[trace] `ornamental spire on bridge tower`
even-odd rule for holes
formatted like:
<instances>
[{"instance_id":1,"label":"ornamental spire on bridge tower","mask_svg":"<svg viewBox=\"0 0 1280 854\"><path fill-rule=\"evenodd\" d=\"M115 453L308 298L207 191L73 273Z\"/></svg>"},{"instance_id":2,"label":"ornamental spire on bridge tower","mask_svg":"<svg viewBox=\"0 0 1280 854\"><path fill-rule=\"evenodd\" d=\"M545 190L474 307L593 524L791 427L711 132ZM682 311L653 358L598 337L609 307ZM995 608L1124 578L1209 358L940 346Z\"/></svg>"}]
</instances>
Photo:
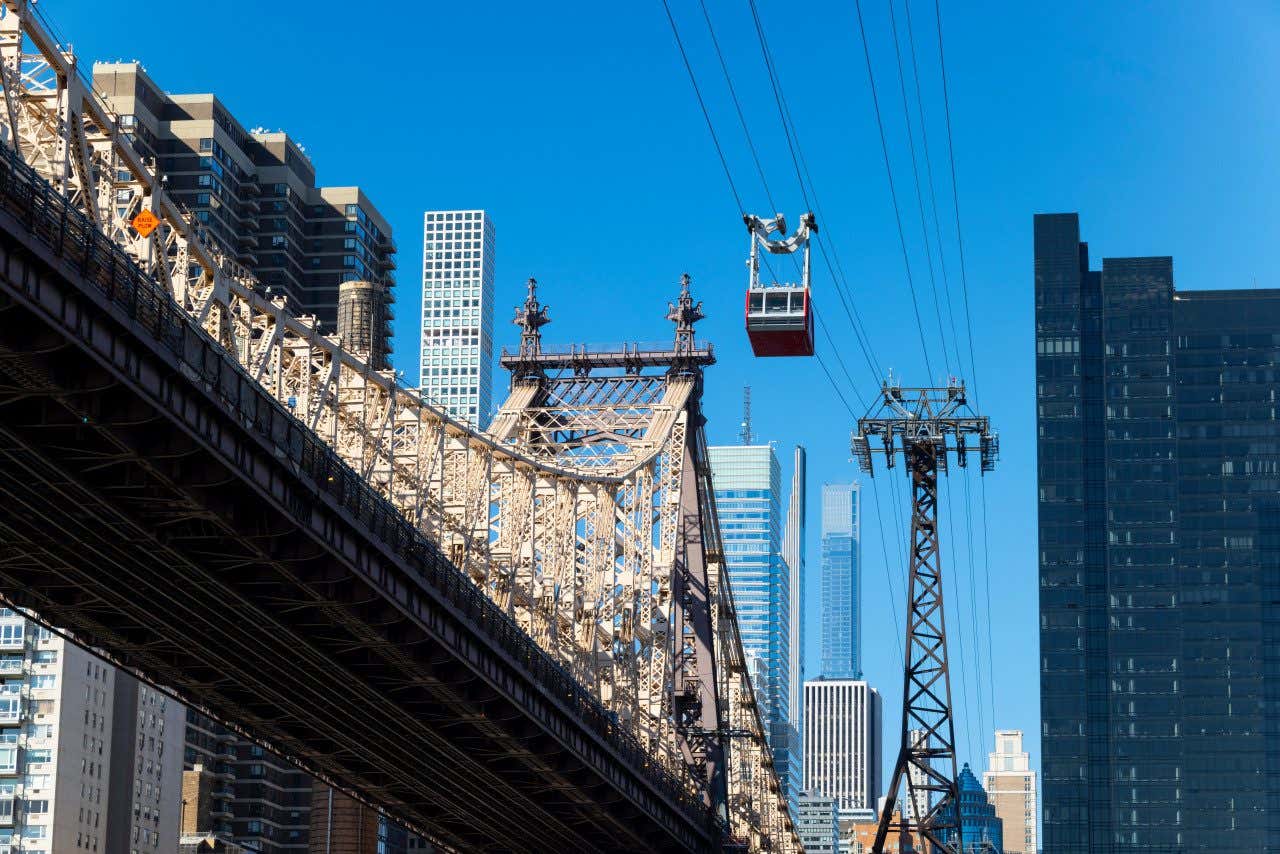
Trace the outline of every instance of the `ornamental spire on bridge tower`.
<instances>
[{"instance_id":1,"label":"ornamental spire on bridge tower","mask_svg":"<svg viewBox=\"0 0 1280 854\"><path fill-rule=\"evenodd\" d=\"M542 354L540 328L551 322L548 312L548 307L540 304L537 298L537 279L531 276L527 281L527 297L523 304L516 306L513 324L521 328L520 344L512 366L512 382L522 379L535 379L545 375L538 363L538 357Z\"/></svg>"},{"instance_id":2,"label":"ornamental spire on bridge tower","mask_svg":"<svg viewBox=\"0 0 1280 854\"><path fill-rule=\"evenodd\" d=\"M666 317L675 324L674 349L677 355L685 356L693 354L695 347L695 336L694 325L705 317L700 300L695 306L690 290L691 276L686 273L681 276L681 292L676 303L669 303L669 309Z\"/></svg>"},{"instance_id":3,"label":"ornamental spire on bridge tower","mask_svg":"<svg viewBox=\"0 0 1280 854\"><path fill-rule=\"evenodd\" d=\"M527 357L541 353L541 327L551 322L548 312L548 307L540 304L536 296L537 280L531 276L527 281L527 297L522 306L517 306L513 323L522 329L520 341L519 355Z\"/></svg>"}]
</instances>

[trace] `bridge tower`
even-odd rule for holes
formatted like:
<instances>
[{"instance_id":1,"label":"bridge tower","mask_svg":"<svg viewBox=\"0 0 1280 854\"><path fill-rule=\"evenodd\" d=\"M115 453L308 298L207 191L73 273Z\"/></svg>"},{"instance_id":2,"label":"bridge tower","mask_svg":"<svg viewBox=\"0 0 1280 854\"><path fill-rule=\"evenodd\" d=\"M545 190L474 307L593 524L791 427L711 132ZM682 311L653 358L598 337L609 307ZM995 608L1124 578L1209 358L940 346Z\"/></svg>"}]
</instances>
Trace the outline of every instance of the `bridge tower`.
<instances>
[{"instance_id":1,"label":"bridge tower","mask_svg":"<svg viewBox=\"0 0 1280 854\"><path fill-rule=\"evenodd\" d=\"M953 716L943 602L942 570L938 526L938 472L946 473L952 453L959 467L966 467L970 451L978 452L981 472L991 471L998 456L998 438L990 429L989 419L970 410L963 383L954 383L944 388L907 388L885 382L877 405L858 424L858 431L852 438L852 452L864 471L874 476L873 457L882 451L887 469L895 468L899 448L911 482L912 498L902 721L899 752L872 852L882 854L888 834L896 831L905 846L909 838L921 839L926 847L945 852L962 852ZM905 785L907 799L896 827L891 818L901 785Z\"/></svg>"},{"instance_id":2,"label":"bridge tower","mask_svg":"<svg viewBox=\"0 0 1280 854\"><path fill-rule=\"evenodd\" d=\"M711 347L697 342L693 326L703 318L701 303L694 303L686 273L677 302L670 304L667 316L675 328L671 346L626 344L617 350L596 351L577 346L549 351L542 348L540 328L551 321L546 307L538 303L535 279L529 279L526 302L516 308L513 323L522 329L518 352L502 355L501 364L511 371L511 396L491 428L496 439L527 446L552 459L589 465L604 473L618 465L631 468L646 448L656 451L654 476L637 480L632 490L633 505L618 510L657 509L657 517L641 521L655 528L657 566L646 566L648 554L631 555L635 567L653 579L654 597L640 593L633 605L623 605L622 637L610 644L587 678L612 681L605 694L615 700L635 690L641 715L650 714L658 730L669 717L681 760L705 788L707 805L728 821L728 798L725 743L726 708L717 674L714 595L718 588L727 599L727 586L713 576L720 571L720 546L711 495L700 406L703 368L715 362ZM616 666L632 656L630 648L636 636L651 638L638 648L642 659L648 657L653 681L628 685ZM670 649L669 676L655 670ZM550 571L566 579L573 568L566 565Z\"/></svg>"}]
</instances>

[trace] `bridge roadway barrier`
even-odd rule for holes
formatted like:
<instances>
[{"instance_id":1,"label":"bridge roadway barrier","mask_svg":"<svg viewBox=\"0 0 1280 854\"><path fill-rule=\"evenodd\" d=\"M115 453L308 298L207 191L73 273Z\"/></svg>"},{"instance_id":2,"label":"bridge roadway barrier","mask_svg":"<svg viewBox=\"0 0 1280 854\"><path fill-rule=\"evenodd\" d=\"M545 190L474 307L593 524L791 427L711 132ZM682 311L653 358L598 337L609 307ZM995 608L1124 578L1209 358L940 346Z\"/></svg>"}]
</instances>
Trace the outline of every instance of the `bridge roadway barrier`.
<instances>
[{"instance_id":1,"label":"bridge roadway barrier","mask_svg":"<svg viewBox=\"0 0 1280 854\"><path fill-rule=\"evenodd\" d=\"M8 153L0 165L0 595L118 662L451 849L487 851L715 851L725 829L705 807L696 785L657 764L639 742L400 514L267 392L156 283L24 164Z\"/></svg>"}]
</instances>

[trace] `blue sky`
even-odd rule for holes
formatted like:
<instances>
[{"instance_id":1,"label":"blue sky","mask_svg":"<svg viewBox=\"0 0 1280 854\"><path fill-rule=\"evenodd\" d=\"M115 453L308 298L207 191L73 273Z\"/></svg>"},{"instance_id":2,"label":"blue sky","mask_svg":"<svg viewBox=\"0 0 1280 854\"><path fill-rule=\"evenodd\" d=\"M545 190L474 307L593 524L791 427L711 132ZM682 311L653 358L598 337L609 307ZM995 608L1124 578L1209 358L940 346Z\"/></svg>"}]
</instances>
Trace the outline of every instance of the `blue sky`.
<instances>
[{"instance_id":1,"label":"blue sky","mask_svg":"<svg viewBox=\"0 0 1280 854\"><path fill-rule=\"evenodd\" d=\"M284 128L306 146L323 184L360 184L391 222L400 248L396 363L414 378L422 210L483 206L498 224L498 342L517 340L507 320L529 274L538 276L555 322L545 333L550 340L599 342L666 339L665 307L686 270L709 316L699 331L716 345L720 363L708 371L705 406L712 443L735 440L743 384L752 385L755 433L777 443L785 464L795 442L807 446L810 464L808 672L817 672L819 485L856 476L847 456L851 419L814 360L753 360L740 325L747 240L660 3L381 3L359 8L332 0L259 4L228 15L181 3L124 15L113 4L47 0L39 5L86 62L136 58L170 92L216 92L246 127ZM978 480L971 480L976 576L969 569L964 479L952 480L957 558L946 557L960 593L947 601L953 661L961 659L957 630L964 634L965 665L952 667L961 759L982 766L993 726L1023 728L1038 754L1037 617L1031 230L1033 212L1079 210L1094 257L1172 253L1179 288L1275 286L1280 161L1277 157L1280 13L1273 4L1240 0L1232 3L1144 2L1117 4L942 3L979 400L1002 434L1003 458L986 483L991 606L987 609ZM946 379L935 345L933 378L923 368L853 4L818 0L805 4L757 4L825 216L819 227L840 262L879 363L911 385ZM706 0L775 198L794 223L804 206L745 1ZM902 615L899 554L906 537L889 510L891 487L883 472L877 481L889 541L887 573L873 501L864 521L866 675L884 694L888 742L896 740L901 684L893 610ZM937 337L886 3L863 3L869 45L926 336ZM695 2L670 0L745 205L756 213L770 213ZM953 306L963 311L946 166L932 3L911 3ZM858 352L826 268L815 263L815 300L863 396L877 383ZM836 355L820 340L827 363L847 389Z\"/></svg>"}]
</instances>

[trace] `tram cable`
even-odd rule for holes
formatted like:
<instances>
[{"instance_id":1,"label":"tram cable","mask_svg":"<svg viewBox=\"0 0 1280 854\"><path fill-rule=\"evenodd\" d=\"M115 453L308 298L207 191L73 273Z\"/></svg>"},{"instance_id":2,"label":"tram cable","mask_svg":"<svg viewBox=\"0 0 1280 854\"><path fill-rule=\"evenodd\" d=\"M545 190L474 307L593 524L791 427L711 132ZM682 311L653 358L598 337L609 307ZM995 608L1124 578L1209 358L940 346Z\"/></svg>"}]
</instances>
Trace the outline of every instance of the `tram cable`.
<instances>
[{"instance_id":1,"label":"tram cable","mask_svg":"<svg viewBox=\"0 0 1280 854\"><path fill-rule=\"evenodd\" d=\"M677 45L718 156L740 215L745 209L734 181L726 158L688 56L679 32L678 27L670 7L668 0L662 0L663 5Z\"/></svg>"},{"instance_id":2,"label":"tram cable","mask_svg":"<svg viewBox=\"0 0 1280 854\"><path fill-rule=\"evenodd\" d=\"M943 323L933 257L933 252L926 219L913 124L907 96L905 75L895 10L895 0L889 0L888 4L893 44L897 67L899 85L906 128L916 197L926 260L943 358L948 376L954 376L947 350L947 334ZM922 112L920 121L922 132L926 121ZM938 247L941 255L942 245Z\"/></svg>"},{"instance_id":3,"label":"tram cable","mask_svg":"<svg viewBox=\"0 0 1280 854\"><path fill-rule=\"evenodd\" d=\"M938 44L939 67L942 87L948 156L957 244L961 276L964 312L970 361L970 368L975 404L980 402L978 375L976 363L968 282L956 168L949 91L949 82L946 66L943 31L940 7L940 0L934 0L936 29ZM994 688L995 675L993 645L990 627L990 570L989 527L985 479L980 479L981 522L983 534L983 549L984 583L988 617L988 662L991 684L992 714L995 718L996 696Z\"/></svg>"},{"instance_id":4,"label":"tram cable","mask_svg":"<svg viewBox=\"0 0 1280 854\"><path fill-rule=\"evenodd\" d=\"M758 10L755 0L748 0L764 63L801 193L807 207L814 211L822 223L829 223L821 205L816 186L811 177L795 125ZM870 338L855 307L851 291L834 242L829 255L822 234L818 232L817 241L819 249L863 355L876 382L884 379L884 372L873 354L874 350L870 345Z\"/></svg>"},{"instance_id":5,"label":"tram cable","mask_svg":"<svg viewBox=\"0 0 1280 854\"><path fill-rule=\"evenodd\" d=\"M933 375L923 324L921 319L905 236L900 207L895 186L884 127L867 39L860 0L855 0L855 4L874 109L895 218L908 284L927 373L931 379Z\"/></svg>"}]
</instances>

